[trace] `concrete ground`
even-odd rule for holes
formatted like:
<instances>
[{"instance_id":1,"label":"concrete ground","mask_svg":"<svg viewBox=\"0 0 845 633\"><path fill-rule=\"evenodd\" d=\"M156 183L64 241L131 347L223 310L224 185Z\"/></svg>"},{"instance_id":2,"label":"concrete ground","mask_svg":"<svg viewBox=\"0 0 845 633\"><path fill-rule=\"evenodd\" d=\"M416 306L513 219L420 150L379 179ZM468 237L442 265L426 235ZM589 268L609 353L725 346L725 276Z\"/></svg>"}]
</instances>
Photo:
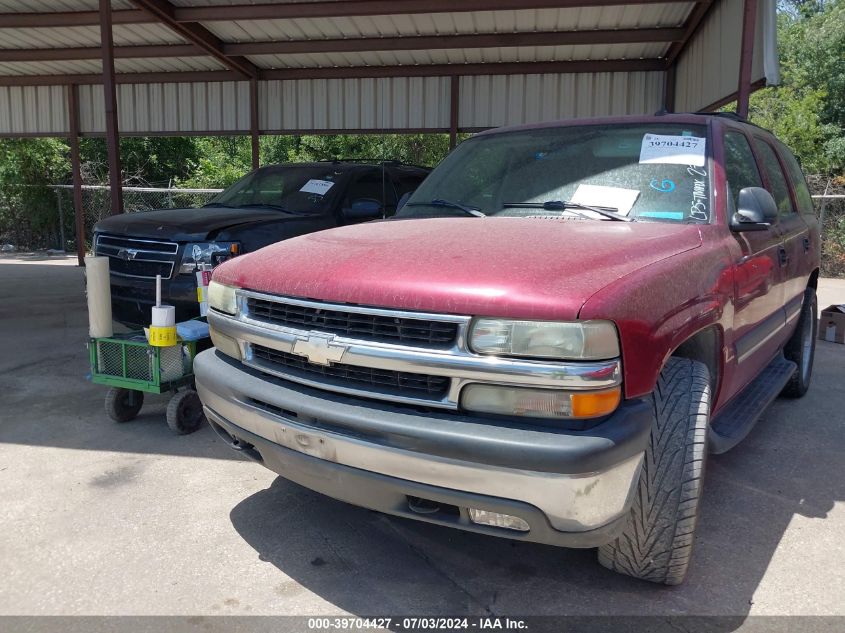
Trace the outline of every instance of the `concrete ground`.
<instances>
[{"instance_id":1,"label":"concrete ground","mask_svg":"<svg viewBox=\"0 0 845 633\"><path fill-rule=\"evenodd\" d=\"M0 421L0 614L173 614L177 615L266 614L714 614L738 616L736 627L750 614L845 614L845 415L845 391L842 387L845 346L819 342L813 388L803 401L778 400L744 443L728 454L711 458L693 568L683 587L662 588L613 574L596 565L594 551L565 550L469 534L388 517L328 499L290 483L229 451L207 427L190 436L174 437L163 422L165 398L150 398L138 420L120 425L109 421L102 408L105 388L87 383L86 314L82 272L73 261L0 258ZM824 282L819 304L845 302L845 282Z\"/></svg>"}]
</instances>

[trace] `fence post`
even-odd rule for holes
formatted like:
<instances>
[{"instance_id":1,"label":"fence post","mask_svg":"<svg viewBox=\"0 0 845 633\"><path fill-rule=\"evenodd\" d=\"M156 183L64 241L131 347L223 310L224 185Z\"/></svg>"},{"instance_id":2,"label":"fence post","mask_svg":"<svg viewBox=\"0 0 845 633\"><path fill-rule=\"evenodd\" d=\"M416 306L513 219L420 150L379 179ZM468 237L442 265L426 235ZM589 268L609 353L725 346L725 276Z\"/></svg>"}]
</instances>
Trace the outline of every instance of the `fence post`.
<instances>
[{"instance_id":1,"label":"fence post","mask_svg":"<svg viewBox=\"0 0 845 633\"><path fill-rule=\"evenodd\" d=\"M827 196L830 184L832 179L829 177L826 185L824 190L822 204L820 209L819 220L819 225L820 229L823 235L824 228L824 224L825 212L828 200Z\"/></svg>"},{"instance_id":2,"label":"fence post","mask_svg":"<svg viewBox=\"0 0 845 633\"><path fill-rule=\"evenodd\" d=\"M59 250L64 252L66 248L63 208L61 198L61 189L57 188L55 190L57 202L57 207L59 223L59 231L60 241Z\"/></svg>"}]
</instances>

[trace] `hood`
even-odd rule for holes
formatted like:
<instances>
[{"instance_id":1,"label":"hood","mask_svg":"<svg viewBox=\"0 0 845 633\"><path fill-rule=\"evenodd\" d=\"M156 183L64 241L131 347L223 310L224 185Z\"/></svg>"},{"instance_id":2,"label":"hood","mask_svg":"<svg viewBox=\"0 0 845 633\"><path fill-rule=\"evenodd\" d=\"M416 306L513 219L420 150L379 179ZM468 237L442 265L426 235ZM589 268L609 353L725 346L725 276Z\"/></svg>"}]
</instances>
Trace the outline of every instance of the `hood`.
<instances>
[{"instance_id":1,"label":"hood","mask_svg":"<svg viewBox=\"0 0 845 633\"><path fill-rule=\"evenodd\" d=\"M326 301L444 313L542 319L574 319L587 299L601 288L642 267L701 245L699 229L693 225L560 220L532 218L442 218L390 221L358 225L314 233L281 242L230 261L215 269L214 280L263 292Z\"/></svg>"},{"instance_id":2,"label":"hood","mask_svg":"<svg viewBox=\"0 0 845 633\"><path fill-rule=\"evenodd\" d=\"M243 224L298 218L303 217L278 210L249 208L245 209L210 207L196 208L168 209L133 213L126 213L110 217L99 222L94 227L95 231L121 235L167 239L178 241L199 241L213 237L220 230Z\"/></svg>"}]
</instances>

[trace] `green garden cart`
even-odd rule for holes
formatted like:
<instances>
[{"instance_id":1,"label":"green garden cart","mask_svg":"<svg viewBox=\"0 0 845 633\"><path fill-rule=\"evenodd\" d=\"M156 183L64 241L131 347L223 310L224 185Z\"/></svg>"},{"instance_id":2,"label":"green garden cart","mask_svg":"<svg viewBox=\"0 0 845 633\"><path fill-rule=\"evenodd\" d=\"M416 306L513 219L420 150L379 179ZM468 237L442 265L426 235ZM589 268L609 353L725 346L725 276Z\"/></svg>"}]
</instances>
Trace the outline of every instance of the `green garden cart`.
<instances>
[{"instance_id":1,"label":"green garden cart","mask_svg":"<svg viewBox=\"0 0 845 633\"><path fill-rule=\"evenodd\" d=\"M176 434L187 434L196 431L205 421L202 404L194 387L193 362L197 349L197 341L179 341L175 346L159 347L150 345L143 331L116 335L106 338L91 338L88 344L90 357L92 382L110 387L105 398L105 409L110 418L116 422L126 422L135 418L142 407L145 393L159 394L173 392L166 413L167 424Z\"/></svg>"}]
</instances>

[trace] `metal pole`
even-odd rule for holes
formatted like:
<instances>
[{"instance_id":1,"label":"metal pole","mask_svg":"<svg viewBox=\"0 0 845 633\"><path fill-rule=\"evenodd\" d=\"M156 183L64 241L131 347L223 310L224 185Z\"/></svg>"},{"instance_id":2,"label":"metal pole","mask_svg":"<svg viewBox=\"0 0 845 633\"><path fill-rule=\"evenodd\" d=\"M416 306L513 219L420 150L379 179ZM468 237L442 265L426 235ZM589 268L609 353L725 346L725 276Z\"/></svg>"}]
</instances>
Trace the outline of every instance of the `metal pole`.
<instances>
[{"instance_id":1,"label":"metal pole","mask_svg":"<svg viewBox=\"0 0 845 633\"><path fill-rule=\"evenodd\" d=\"M99 0L103 87L107 144L112 215L123 213L122 179L119 146L119 139L114 61L114 51L112 29L112 16L110 0Z\"/></svg>"},{"instance_id":2,"label":"metal pole","mask_svg":"<svg viewBox=\"0 0 845 633\"><path fill-rule=\"evenodd\" d=\"M754 47L754 41L756 30L757 0L745 0L740 55L740 63L737 96L737 113L740 117L747 118L749 109L749 103L751 91L751 78Z\"/></svg>"},{"instance_id":3,"label":"metal pole","mask_svg":"<svg viewBox=\"0 0 845 633\"><path fill-rule=\"evenodd\" d=\"M64 221L64 217L61 196L61 189L56 189L57 208L59 224L59 250L64 251L66 242L65 238Z\"/></svg>"},{"instance_id":4,"label":"metal pole","mask_svg":"<svg viewBox=\"0 0 845 633\"><path fill-rule=\"evenodd\" d=\"M259 118L258 85L257 78L250 78L250 129L252 157L252 169L258 169L260 162L260 141Z\"/></svg>"},{"instance_id":5,"label":"metal pole","mask_svg":"<svg viewBox=\"0 0 845 633\"><path fill-rule=\"evenodd\" d=\"M79 141L79 124L78 85L69 85L68 90L68 110L72 172L73 178L73 194L75 221L75 236L79 266L84 266L84 260L86 252L86 240L84 218L82 203L82 188L81 165Z\"/></svg>"},{"instance_id":6,"label":"metal pole","mask_svg":"<svg viewBox=\"0 0 845 633\"><path fill-rule=\"evenodd\" d=\"M459 104L460 80L460 76L452 76L450 83L450 125L449 140L450 150L455 148L457 144L457 139L459 120Z\"/></svg>"}]
</instances>

